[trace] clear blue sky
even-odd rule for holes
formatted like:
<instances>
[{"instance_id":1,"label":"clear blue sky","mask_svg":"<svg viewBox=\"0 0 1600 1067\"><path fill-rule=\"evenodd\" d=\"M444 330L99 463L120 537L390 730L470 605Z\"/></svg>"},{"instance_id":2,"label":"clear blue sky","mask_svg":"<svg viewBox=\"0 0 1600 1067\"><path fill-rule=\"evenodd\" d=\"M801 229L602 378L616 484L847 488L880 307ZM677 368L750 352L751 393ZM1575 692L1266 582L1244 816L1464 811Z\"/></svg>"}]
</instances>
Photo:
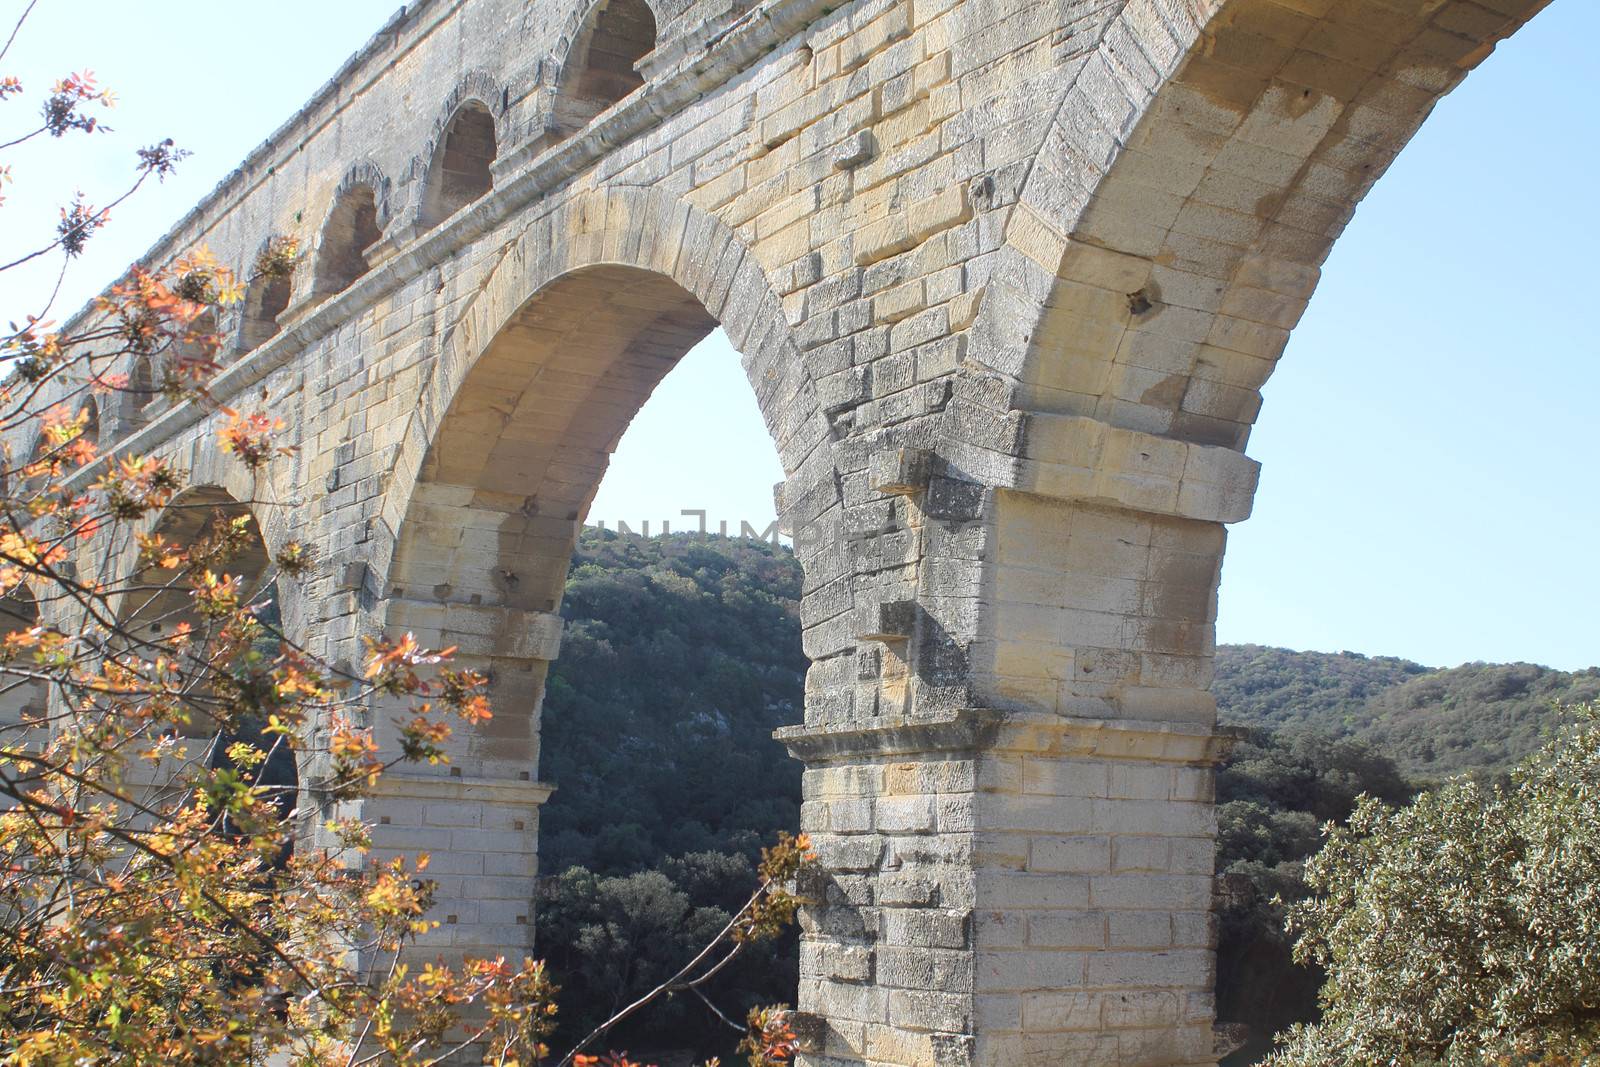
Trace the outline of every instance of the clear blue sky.
<instances>
[{"instance_id":1,"label":"clear blue sky","mask_svg":"<svg viewBox=\"0 0 1600 1067\"><path fill-rule=\"evenodd\" d=\"M1570 668L1599 663L1600 524L1595 413L1600 404L1600 345L1592 313L1592 251L1600 242L1593 176L1600 161L1600 75L1588 46L1600 36L1600 8L1583 0L1558 0L1449 96L1367 201L1327 265L1323 284L1272 382L1250 452L1265 465L1255 518L1233 530L1221 596L1220 640L1401 655L1434 665L1521 659ZM164 0L158 5L45 0L6 66L34 91L0 111L13 130L56 74L89 66L120 93L113 136L11 156L17 180L7 191L7 243L79 185L100 201L128 175L135 146L168 135L196 153L181 175L124 210L69 279L55 313L70 311L138 255L314 91L395 10L395 0L280 0L271 6ZM772 517L771 487L781 473L733 351L714 338L683 361L637 418L602 489L591 519L685 523L683 508L764 527ZM38 302L55 278L9 279L0 315L13 318ZM0 0L8 20L24 5Z\"/></svg>"}]
</instances>

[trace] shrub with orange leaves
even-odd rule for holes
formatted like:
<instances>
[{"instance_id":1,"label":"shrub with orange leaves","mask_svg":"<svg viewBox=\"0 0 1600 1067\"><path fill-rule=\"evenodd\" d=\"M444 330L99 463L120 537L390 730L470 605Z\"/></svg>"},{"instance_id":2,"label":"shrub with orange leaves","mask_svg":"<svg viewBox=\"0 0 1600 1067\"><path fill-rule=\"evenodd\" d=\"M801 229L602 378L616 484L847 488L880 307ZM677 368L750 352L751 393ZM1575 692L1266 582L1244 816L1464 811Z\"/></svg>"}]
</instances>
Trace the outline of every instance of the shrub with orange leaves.
<instances>
[{"instance_id":1,"label":"shrub with orange leaves","mask_svg":"<svg viewBox=\"0 0 1600 1067\"><path fill-rule=\"evenodd\" d=\"M136 266L65 329L32 317L0 338L0 440L29 444L0 451L0 1064L189 1064L424 1065L471 1056L499 1064L630 1067L626 1054L590 1055L616 1022L663 995L701 993L700 985L753 943L773 936L795 916L794 878L810 858L805 839L784 838L765 858L760 885L730 925L676 976L558 1059L546 1045L555 1027L557 992L540 962L475 959L450 968L429 961L416 942L433 927L427 856L373 863L368 826L339 814L338 802L364 799L399 762L446 762L451 731L491 717L483 679L407 635L370 641L363 668L341 669L298 645L277 620L276 591L311 571L315 548L291 541L270 557L246 503L185 505L185 472L165 457L101 453L97 436L99 402L141 402L126 367L142 359L160 367L159 391L216 423L220 450L254 473L287 456L274 415L221 407L207 391L225 349L215 324L246 288L227 267L202 248L166 266ZM79 197L64 207L53 243L0 259L0 273L49 255L71 262L120 205L150 177L163 178L183 156L169 141L142 149L133 187L101 208ZM113 98L85 73L58 81L44 103L42 123L9 142L104 130L93 112ZM768 1067L792 1056L792 1035L779 1008L751 1016L750 1063ZM287 277L301 257L297 239L277 238L250 268L255 277ZM370 720L376 700L402 705L394 750L378 745ZM23 85L0 76L0 104L23 96ZM315 849L303 831L323 812Z\"/></svg>"}]
</instances>

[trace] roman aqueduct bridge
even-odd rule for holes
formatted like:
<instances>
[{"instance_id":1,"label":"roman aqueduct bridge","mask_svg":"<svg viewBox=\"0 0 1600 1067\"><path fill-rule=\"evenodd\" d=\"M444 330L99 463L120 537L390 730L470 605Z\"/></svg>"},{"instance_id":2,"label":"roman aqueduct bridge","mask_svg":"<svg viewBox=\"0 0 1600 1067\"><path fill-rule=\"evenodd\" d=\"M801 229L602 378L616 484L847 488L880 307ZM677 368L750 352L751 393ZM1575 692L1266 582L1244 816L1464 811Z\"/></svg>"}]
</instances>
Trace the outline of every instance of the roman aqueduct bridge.
<instances>
[{"instance_id":1,"label":"roman aqueduct bridge","mask_svg":"<svg viewBox=\"0 0 1600 1067\"><path fill-rule=\"evenodd\" d=\"M519 954L533 947L541 685L560 644L559 602L574 536L626 425L677 359L719 323L737 348L787 474L778 502L805 569L806 719L782 738L806 765L804 821L822 856L821 900L804 915L800 1002L810 1065L1213 1064L1213 622L1226 525L1248 517L1258 469L1243 453L1265 383L1354 208L1445 93L1542 5L1542 0L423 0L403 11L149 255L161 263L201 243L241 270L273 236L295 235L309 248L290 284L256 286L227 331L235 341L217 395L260 397L289 423L299 453L253 484L216 453L215 427L196 407L122 404L98 414L105 447L174 456L194 472L196 502L252 508L270 548L293 536L324 548L315 576L279 587L290 632L335 660L355 661L363 634L407 629L491 672L498 716L443 768L407 771L367 811L382 849L431 851L441 887L439 952Z\"/></svg>"}]
</instances>

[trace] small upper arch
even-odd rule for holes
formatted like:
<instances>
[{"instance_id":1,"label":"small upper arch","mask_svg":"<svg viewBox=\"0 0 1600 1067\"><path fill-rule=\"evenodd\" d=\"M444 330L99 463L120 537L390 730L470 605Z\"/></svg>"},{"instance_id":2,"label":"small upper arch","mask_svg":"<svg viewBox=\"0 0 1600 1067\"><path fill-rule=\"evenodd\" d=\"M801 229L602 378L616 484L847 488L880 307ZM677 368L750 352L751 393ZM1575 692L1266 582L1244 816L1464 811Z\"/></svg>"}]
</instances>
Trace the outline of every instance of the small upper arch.
<instances>
[{"instance_id":1,"label":"small upper arch","mask_svg":"<svg viewBox=\"0 0 1600 1067\"><path fill-rule=\"evenodd\" d=\"M658 28L654 13L646 0L591 0L577 12L558 44L559 70L557 90L550 124L557 139L567 137L645 84L636 66L656 48Z\"/></svg>"},{"instance_id":2,"label":"small upper arch","mask_svg":"<svg viewBox=\"0 0 1600 1067\"><path fill-rule=\"evenodd\" d=\"M264 344L280 331L280 318L292 301L292 265L286 270L276 262L297 254L298 243L282 235L274 235L264 240L255 258L253 274L247 285L241 307L235 342L236 351L244 354Z\"/></svg>"},{"instance_id":3,"label":"small upper arch","mask_svg":"<svg viewBox=\"0 0 1600 1067\"><path fill-rule=\"evenodd\" d=\"M493 189L492 165L499 154L500 124L506 112L506 93L489 74L476 70L463 77L447 99L422 158L423 186L418 220L424 228L433 227Z\"/></svg>"},{"instance_id":4,"label":"small upper arch","mask_svg":"<svg viewBox=\"0 0 1600 1067\"><path fill-rule=\"evenodd\" d=\"M126 363L126 384L112 391L108 406L108 432L119 438L134 433L148 423L158 410L163 396L163 383L158 368L157 355L147 352L135 352Z\"/></svg>"},{"instance_id":5,"label":"small upper arch","mask_svg":"<svg viewBox=\"0 0 1600 1067\"><path fill-rule=\"evenodd\" d=\"M363 160L353 166L338 187L319 236L313 282L313 295L318 297L332 296L349 287L370 268L367 251L381 239L389 218L389 181L375 163Z\"/></svg>"}]
</instances>

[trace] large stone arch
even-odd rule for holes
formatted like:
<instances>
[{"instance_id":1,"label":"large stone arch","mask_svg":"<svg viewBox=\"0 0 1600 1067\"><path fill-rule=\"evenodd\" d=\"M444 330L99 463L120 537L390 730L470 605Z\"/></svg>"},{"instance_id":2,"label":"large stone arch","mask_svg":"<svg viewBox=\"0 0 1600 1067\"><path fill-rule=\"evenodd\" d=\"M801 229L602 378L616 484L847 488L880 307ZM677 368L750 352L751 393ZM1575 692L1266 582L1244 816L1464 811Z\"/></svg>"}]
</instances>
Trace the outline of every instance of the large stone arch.
<instances>
[{"instance_id":1,"label":"large stone arch","mask_svg":"<svg viewBox=\"0 0 1600 1067\"><path fill-rule=\"evenodd\" d=\"M217 525L243 519L246 533L241 550L221 569L224 575L238 580L241 599L270 615L276 614L287 635L292 633L284 595L291 583L277 572L269 538L284 538L282 527L270 533L262 520L263 506L249 494L250 477L238 474L228 476L208 462L207 473L219 480L190 483L143 524L150 532L172 543L188 545L215 532ZM272 800L285 819L302 806L302 772L315 764L317 755L264 733L266 722L230 721L224 724L206 714L211 689L205 673L193 673L184 697L191 717L184 733L196 739L214 739L200 751L189 751L189 758L206 759L211 766L231 765L228 749L233 740L248 740L265 748L268 760L255 771L255 782L272 790ZM117 572L138 576L116 602L118 635L112 642L130 660L153 659L158 653L171 654L171 646L164 644L181 622L198 635L206 635L211 625L193 610L190 588L170 571L155 569L140 572L132 565ZM166 802L182 801L180 762L169 756L150 765L138 764L129 776L129 783L151 800ZM284 851L274 862L281 866L307 832L307 820L298 817ZM227 669L216 664L206 670Z\"/></svg>"},{"instance_id":2,"label":"large stone arch","mask_svg":"<svg viewBox=\"0 0 1600 1067\"><path fill-rule=\"evenodd\" d=\"M621 189L578 195L529 227L512 242L475 300L452 326L405 432L384 510L387 551L375 556L376 625L460 650L462 662L489 675L497 719L457 740L449 775L416 770L387 779L378 811L394 810L390 826L426 831L429 809L473 799L472 846L459 848L452 859L479 874L471 897L446 898L441 910L457 917L452 944L496 951L529 943L539 807L550 791L538 782L538 717L546 671L559 650L561 592L579 526L626 424L683 354L720 324L737 350L792 487L809 486L786 510L790 520L818 530L801 552L819 624L808 641L813 657L843 654L828 641L827 614L847 613L848 582L833 563L840 495L831 463L831 431L779 300L752 254L717 220L656 191Z\"/></svg>"},{"instance_id":3,"label":"large stone arch","mask_svg":"<svg viewBox=\"0 0 1600 1067\"><path fill-rule=\"evenodd\" d=\"M1111 22L1057 104L1049 133L1009 214L970 344L957 401L1006 419L1016 432L999 447L967 429L981 420L948 418L943 447L956 462L993 472L972 670L974 689L1003 717L977 773L995 783L979 818L1029 836L1013 853L1018 874L1004 915L985 913L980 887L976 948L1012 962L980 970L974 987L991 1014L978 1028L980 1055L1126 1064L1208 1062L1215 931L1210 915L1216 703L1211 694L1217 598L1228 524L1249 518L1258 466L1243 454L1265 382L1314 290L1322 263L1359 203L1441 98L1545 0L1395 4L1212 1L1188 5L1128 3ZM1035 932L1063 921L1044 901L1086 874L1085 927L1059 944L1090 949L1086 967L1033 948ZM1004 800L1009 775L1023 796ZM1099 741L1050 741L1091 732Z\"/></svg>"},{"instance_id":4,"label":"large stone arch","mask_svg":"<svg viewBox=\"0 0 1600 1067\"><path fill-rule=\"evenodd\" d=\"M1176 72L1145 98L1126 92L1138 83L1120 80L1127 102L1105 169L1069 230L1045 314L1032 338L1022 373L1024 408L1088 414L1118 426L1242 450L1259 407L1259 392L1315 288L1321 265L1358 205L1442 98L1549 0L1516 0L1484 6L1462 3L1286 9L1265 0L1236 0L1211 17L1186 46ZM1113 333L1112 351L1085 349ZM1103 370L1066 364L1109 363Z\"/></svg>"},{"instance_id":5,"label":"large stone arch","mask_svg":"<svg viewBox=\"0 0 1600 1067\"><path fill-rule=\"evenodd\" d=\"M252 556L246 569L256 577L273 576L276 600L286 634L298 642L306 637L308 608L314 607L300 581L278 574L275 562L292 542L305 540L305 528L297 510L291 470L287 464L254 472L232 455L211 446L222 415L202 421L200 433L152 451L184 474L184 486L165 507L136 522L114 524L109 533L82 546L79 567L89 573L135 575L139 556L137 534L156 532L180 542L193 536L213 514L247 515L260 539L260 553ZM118 603L119 613L125 614L135 607Z\"/></svg>"},{"instance_id":6,"label":"large stone arch","mask_svg":"<svg viewBox=\"0 0 1600 1067\"><path fill-rule=\"evenodd\" d=\"M150 533L174 544L187 545L210 533L213 524L244 520L250 532L243 553L228 564L227 573L240 579L242 596L252 597L268 577L272 558L262 526L248 500L216 483L201 482L187 486L145 524ZM137 588L123 594L117 603L118 624L146 639L144 629L156 635L170 634L176 621L199 627L187 609L190 599L188 586L172 583L172 575L164 571L139 572L131 566L123 573L138 574Z\"/></svg>"},{"instance_id":7,"label":"large stone arch","mask_svg":"<svg viewBox=\"0 0 1600 1067\"><path fill-rule=\"evenodd\" d=\"M821 449L833 437L804 358L794 342L781 303L756 260L728 228L712 216L662 193L636 187L580 194L524 229L504 251L499 264L460 319L449 325L436 368L427 381L404 430L394 475L381 512L388 546L374 562L383 579L430 446L474 365L532 297L565 277L604 267L628 268L669 279L722 326L737 349L784 468L791 478L803 475L826 456Z\"/></svg>"},{"instance_id":8,"label":"large stone arch","mask_svg":"<svg viewBox=\"0 0 1600 1067\"><path fill-rule=\"evenodd\" d=\"M1259 405L1259 390L1315 288L1321 264L1357 207L1443 96L1549 1L1281 5L1270 0L1209 1L1152 21L1144 4L1129 4L1075 78L1007 224L1000 266L973 344L980 363L1016 386L1007 394L1016 409L1092 417L1113 426L1242 451Z\"/></svg>"},{"instance_id":9,"label":"large stone arch","mask_svg":"<svg viewBox=\"0 0 1600 1067\"><path fill-rule=\"evenodd\" d=\"M1266 0L1233 0L1152 22L1129 4L1078 73L1006 224L1004 244L974 334L972 376L989 387L970 391L1011 414L1019 426L1016 461L1000 479L994 526L999 532L1043 526L1084 530L1049 550L1019 544L1016 558L1001 550L987 578L988 688L1001 705L1046 706L1061 711L1209 723L1216 596L1227 524L1249 517L1258 469L1243 453L1265 383L1316 286L1322 263L1358 204L1444 95L1546 2L1282 5ZM1089 569L1116 584L1083 582L1021 599L1002 588L1010 564L1071 575ZM1110 571L1096 558L1126 543L1142 549Z\"/></svg>"}]
</instances>

